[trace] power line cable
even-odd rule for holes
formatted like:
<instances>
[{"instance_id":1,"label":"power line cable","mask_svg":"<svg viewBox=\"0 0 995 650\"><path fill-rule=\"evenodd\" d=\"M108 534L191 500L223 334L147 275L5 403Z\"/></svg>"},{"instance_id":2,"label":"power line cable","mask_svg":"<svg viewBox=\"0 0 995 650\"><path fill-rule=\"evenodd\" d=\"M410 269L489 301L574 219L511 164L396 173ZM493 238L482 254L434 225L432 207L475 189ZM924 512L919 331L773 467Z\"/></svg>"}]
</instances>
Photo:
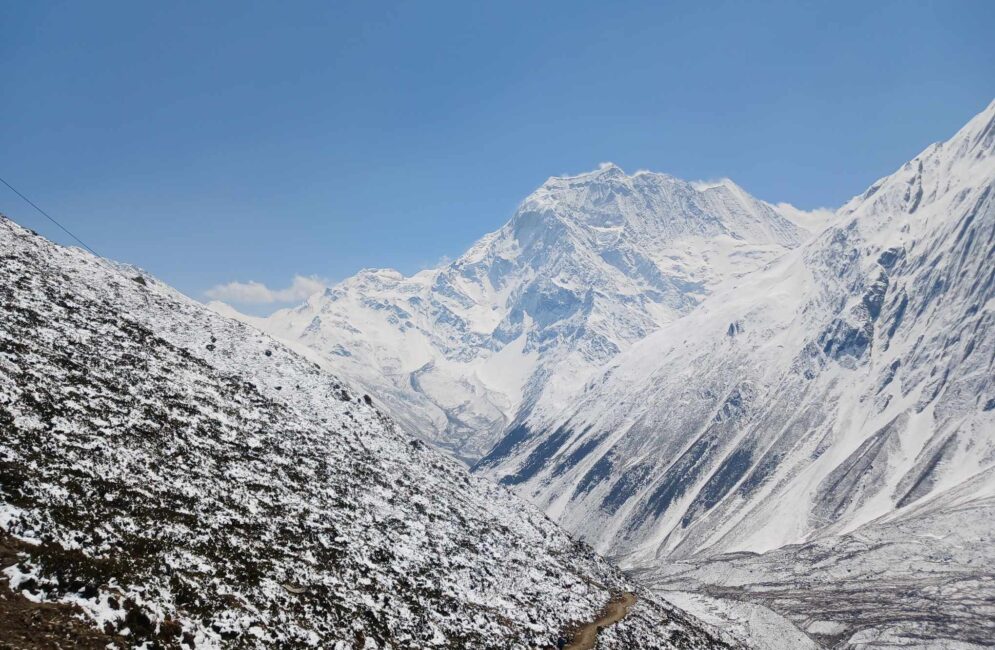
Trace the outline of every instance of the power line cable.
<instances>
[{"instance_id":1,"label":"power line cable","mask_svg":"<svg viewBox=\"0 0 995 650\"><path fill-rule=\"evenodd\" d=\"M18 196L31 206L50 221L71 237L84 248L97 257L104 258L98 253L81 239L69 230L53 217L14 187L0 176L0 181Z\"/></svg>"},{"instance_id":2,"label":"power line cable","mask_svg":"<svg viewBox=\"0 0 995 650\"><path fill-rule=\"evenodd\" d=\"M105 267L119 275L126 280L134 280L124 274L105 257L92 248L76 235L25 195L9 183L4 178L0 177L1 182L23 200L68 235L86 250L96 257L99 262L106 262ZM148 296L143 293L144 301L148 304Z\"/></svg>"}]
</instances>

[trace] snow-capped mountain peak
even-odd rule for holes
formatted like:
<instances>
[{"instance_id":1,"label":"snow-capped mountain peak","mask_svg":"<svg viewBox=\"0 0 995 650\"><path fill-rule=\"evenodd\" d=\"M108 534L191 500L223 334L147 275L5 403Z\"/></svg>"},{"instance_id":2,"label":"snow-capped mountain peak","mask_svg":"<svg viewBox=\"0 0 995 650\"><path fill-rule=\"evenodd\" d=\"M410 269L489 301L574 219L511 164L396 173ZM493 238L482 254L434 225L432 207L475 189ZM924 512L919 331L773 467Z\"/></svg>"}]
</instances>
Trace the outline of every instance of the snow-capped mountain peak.
<instances>
[{"instance_id":1,"label":"snow-capped mountain peak","mask_svg":"<svg viewBox=\"0 0 995 650\"><path fill-rule=\"evenodd\" d=\"M991 105L945 143L936 144L849 202L816 238L751 274L724 282L692 312L669 323L619 355L577 392L571 406L561 413L536 413L493 451L483 469L544 505L549 513L608 553L630 553L631 563L653 562L655 558L732 551L763 551L816 536L844 532L954 486L995 463L995 371L995 266L995 105Z\"/></svg>"},{"instance_id":2,"label":"snow-capped mountain peak","mask_svg":"<svg viewBox=\"0 0 995 650\"><path fill-rule=\"evenodd\" d=\"M582 384L594 369L665 323L689 311L720 282L759 267L799 244L806 234L772 206L754 198L730 181L703 188L668 175L642 171L628 176L619 166L608 163L585 174L550 178L526 198L504 226L482 238L454 262L407 277L391 270L365 270L294 309L281 311L259 324L269 332L310 346L323 355L328 366L355 379L380 396L399 421L470 462L482 456L510 426L536 409L561 409L563 396Z\"/></svg>"},{"instance_id":3,"label":"snow-capped mountain peak","mask_svg":"<svg viewBox=\"0 0 995 650\"><path fill-rule=\"evenodd\" d=\"M476 469L514 488L603 552L623 557L627 566L654 577L661 589L697 592L678 597L697 612L748 628L760 619L785 630L785 647L982 647L990 640L993 596L992 498L995 482L995 102L945 142L933 145L823 220L810 241L750 273L722 281L693 309L616 355L555 411L534 409L479 462ZM778 207L786 217L805 223L788 205ZM697 188L705 193L726 183L706 183ZM782 647L763 636L760 647Z\"/></svg>"}]
</instances>

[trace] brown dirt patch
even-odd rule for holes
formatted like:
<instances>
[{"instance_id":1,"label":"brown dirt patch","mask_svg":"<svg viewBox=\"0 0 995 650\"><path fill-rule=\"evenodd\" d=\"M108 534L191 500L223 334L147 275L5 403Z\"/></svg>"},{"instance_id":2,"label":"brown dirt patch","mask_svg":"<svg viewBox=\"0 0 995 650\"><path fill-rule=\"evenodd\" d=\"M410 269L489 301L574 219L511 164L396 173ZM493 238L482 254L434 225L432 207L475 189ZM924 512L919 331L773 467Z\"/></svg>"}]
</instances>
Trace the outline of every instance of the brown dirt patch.
<instances>
[{"instance_id":1,"label":"brown dirt patch","mask_svg":"<svg viewBox=\"0 0 995 650\"><path fill-rule=\"evenodd\" d=\"M566 646L566 650L592 650L595 646L598 635L601 630L615 624L627 616L631 608L637 602L637 597L634 593L626 592L609 601L595 620L580 626L573 633L570 641Z\"/></svg>"},{"instance_id":2,"label":"brown dirt patch","mask_svg":"<svg viewBox=\"0 0 995 650\"><path fill-rule=\"evenodd\" d=\"M7 577L0 573L0 650L54 650L61 649L102 650L111 642L120 642L121 638L103 633L82 620L82 611L71 605L47 603L34 603L20 594L10 590ZM18 553L30 553L33 547L18 540L0 530L0 571L18 562Z\"/></svg>"}]
</instances>

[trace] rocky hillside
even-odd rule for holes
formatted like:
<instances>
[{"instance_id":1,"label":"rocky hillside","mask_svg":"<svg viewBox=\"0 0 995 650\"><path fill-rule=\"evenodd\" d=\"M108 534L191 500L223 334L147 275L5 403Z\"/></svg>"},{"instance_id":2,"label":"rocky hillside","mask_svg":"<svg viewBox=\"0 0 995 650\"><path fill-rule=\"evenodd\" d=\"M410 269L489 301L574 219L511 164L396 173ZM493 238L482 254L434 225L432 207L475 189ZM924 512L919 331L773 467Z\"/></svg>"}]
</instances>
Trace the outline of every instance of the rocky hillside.
<instances>
[{"instance_id":1,"label":"rocky hillside","mask_svg":"<svg viewBox=\"0 0 995 650\"><path fill-rule=\"evenodd\" d=\"M805 233L771 206L752 197L728 180L703 186L649 171L629 175L608 163L592 173L550 179L525 200L504 227L484 237L454 262L407 277L390 270L367 270L296 307L253 322L278 337L310 346L327 366L382 396L385 406L404 426L471 463L480 458L518 421L537 411L555 413L564 407L564 399L602 365L665 323L691 310L719 282L757 268L799 244Z\"/></svg>"},{"instance_id":2,"label":"rocky hillside","mask_svg":"<svg viewBox=\"0 0 995 650\"><path fill-rule=\"evenodd\" d=\"M416 440L401 435L370 397L360 394L256 329L217 315L136 270L103 262L79 250L59 247L5 219L0 221L0 543L4 583L18 595L3 593L1 637L22 639L24 622L43 621L45 630L29 632L33 648L59 634L83 647L104 647L108 641L132 647L543 648L561 632L592 619L613 594L635 589L617 569L568 536L541 513ZM647 595L603 645L616 648L711 647L720 644L700 623Z\"/></svg>"}]
</instances>

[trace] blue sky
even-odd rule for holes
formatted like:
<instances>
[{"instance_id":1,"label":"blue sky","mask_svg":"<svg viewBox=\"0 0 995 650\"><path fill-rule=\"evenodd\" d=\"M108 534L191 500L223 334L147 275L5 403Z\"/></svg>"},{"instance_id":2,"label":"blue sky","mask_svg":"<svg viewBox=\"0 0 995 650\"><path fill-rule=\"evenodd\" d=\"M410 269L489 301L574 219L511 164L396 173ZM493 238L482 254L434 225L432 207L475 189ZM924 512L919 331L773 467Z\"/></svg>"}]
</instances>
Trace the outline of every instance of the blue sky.
<instances>
[{"instance_id":1,"label":"blue sky","mask_svg":"<svg viewBox=\"0 0 995 650\"><path fill-rule=\"evenodd\" d=\"M53 3L0 0L2 95L0 103L0 175L59 218L102 254L141 265L196 298L218 283L254 281L283 292L270 297L292 300L299 290L286 291L295 275L339 280L364 267L392 266L408 273L461 253L479 236L504 224L518 202L550 175L586 171L609 159L629 171L652 169L691 179L730 177L759 198L811 208L838 205L936 140L945 139L995 97L995 1L671 2L332 3ZM4 188L0 188L0 211L61 242L57 232Z\"/></svg>"}]
</instances>

